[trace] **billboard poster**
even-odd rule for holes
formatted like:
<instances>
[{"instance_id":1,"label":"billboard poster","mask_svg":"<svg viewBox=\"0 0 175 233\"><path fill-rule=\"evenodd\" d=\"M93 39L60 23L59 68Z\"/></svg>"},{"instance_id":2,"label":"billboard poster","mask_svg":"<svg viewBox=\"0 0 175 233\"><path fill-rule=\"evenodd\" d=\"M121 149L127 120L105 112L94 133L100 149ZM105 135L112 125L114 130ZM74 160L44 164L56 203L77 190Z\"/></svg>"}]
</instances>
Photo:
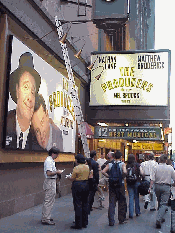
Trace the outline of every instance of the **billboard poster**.
<instances>
[{"instance_id":1,"label":"billboard poster","mask_svg":"<svg viewBox=\"0 0 175 233\"><path fill-rule=\"evenodd\" d=\"M169 50L164 51L145 52L105 53L97 53L93 54L91 58L93 66L91 70L90 102L90 106L111 105L123 105L158 106L167 106L168 102L169 58Z\"/></svg>"},{"instance_id":2,"label":"billboard poster","mask_svg":"<svg viewBox=\"0 0 175 233\"><path fill-rule=\"evenodd\" d=\"M76 126L73 104L71 98L68 94L68 79L60 73L15 37L13 36L12 44L11 65L11 70L9 80L9 95L5 142L5 149L21 149L37 151L48 150L53 146L59 148L61 152L68 152L75 153L75 148Z\"/></svg>"}]
</instances>

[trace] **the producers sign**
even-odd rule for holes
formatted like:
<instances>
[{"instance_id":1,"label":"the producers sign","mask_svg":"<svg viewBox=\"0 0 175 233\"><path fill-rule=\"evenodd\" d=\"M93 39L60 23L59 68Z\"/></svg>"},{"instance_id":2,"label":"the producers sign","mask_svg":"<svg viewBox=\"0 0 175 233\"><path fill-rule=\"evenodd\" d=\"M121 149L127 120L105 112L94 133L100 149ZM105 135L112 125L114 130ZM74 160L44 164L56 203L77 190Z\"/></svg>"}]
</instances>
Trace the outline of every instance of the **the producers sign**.
<instances>
[{"instance_id":1,"label":"the producers sign","mask_svg":"<svg viewBox=\"0 0 175 233\"><path fill-rule=\"evenodd\" d=\"M90 102L90 106L107 105L132 105L157 106L155 105L164 106L168 106L168 88L169 72L168 74L169 60L168 56L169 54L169 50L164 51L160 51L146 52L120 53L96 54L92 55L92 62L93 66L91 70Z\"/></svg>"}]
</instances>

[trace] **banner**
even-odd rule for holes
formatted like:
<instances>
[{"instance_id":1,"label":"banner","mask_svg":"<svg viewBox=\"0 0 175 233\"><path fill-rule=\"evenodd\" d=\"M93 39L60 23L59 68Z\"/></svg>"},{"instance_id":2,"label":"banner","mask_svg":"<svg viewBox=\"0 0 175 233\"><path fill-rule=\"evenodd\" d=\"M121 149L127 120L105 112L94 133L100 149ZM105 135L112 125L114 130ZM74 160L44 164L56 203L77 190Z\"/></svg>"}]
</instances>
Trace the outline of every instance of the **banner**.
<instances>
[{"instance_id":1,"label":"banner","mask_svg":"<svg viewBox=\"0 0 175 233\"><path fill-rule=\"evenodd\" d=\"M65 77L15 37L13 37L11 60L11 68L9 84L9 94L8 109L6 131L6 135L5 148L10 149L22 149L35 151L44 150L48 150L55 145L62 152L70 152L75 153L75 146L76 126L74 110L71 97L68 94L68 90L69 86L67 77Z\"/></svg>"},{"instance_id":2,"label":"banner","mask_svg":"<svg viewBox=\"0 0 175 233\"><path fill-rule=\"evenodd\" d=\"M132 149L135 150L139 150L154 151L163 151L164 149L164 145L161 143L132 143Z\"/></svg>"},{"instance_id":3,"label":"banner","mask_svg":"<svg viewBox=\"0 0 175 233\"><path fill-rule=\"evenodd\" d=\"M93 66L91 72L90 99L90 106L111 105L133 105L156 106L168 106L168 88L169 76L168 72L169 68L168 51L159 52L144 52L122 53L118 54L112 53L96 54L92 55L91 60Z\"/></svg>"},{"instance_id":4,"label":"banner","mask_svg":"<svg viewBox=\"0 0 175 233\"><path fill-rule=\"evenodd\" d=\"M100 126L95 126L94 137L95 138L114 139L139 140L161 140L161 128L151 127L120 127L110 126L106 127Z\"/></svg>"}]
</instances>

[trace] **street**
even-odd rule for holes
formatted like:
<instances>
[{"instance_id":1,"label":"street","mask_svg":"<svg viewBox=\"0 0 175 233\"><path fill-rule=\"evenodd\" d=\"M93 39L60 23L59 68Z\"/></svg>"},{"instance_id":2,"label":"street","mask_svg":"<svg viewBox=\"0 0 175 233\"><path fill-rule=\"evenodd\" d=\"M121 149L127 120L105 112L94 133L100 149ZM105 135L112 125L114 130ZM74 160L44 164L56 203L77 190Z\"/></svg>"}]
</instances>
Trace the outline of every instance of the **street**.
<instances>
[{"instance_id":1,"label":"street","mask_svg":"<svg viewBox=\"0 0 175 233\"><path fill-rule=\"evenodd\" d=\"M55 232L66 232L64 233L81 231L83 233L89 232L104 233L111 233L116 232L125 233L123 232L132 233L166 233L170 232L170 216L171 211L170 206L168 211L165 216L165 223L162 223L162 229L155 229L155 220L157 211L153 212L149 211L149 205L146 211L143 206L144 204L142 195L140 198L141 215L132 219L128 219L128 223L121 225L118 224L117 215L117 207L115 218L116 221L114 226L108 226L107 209L108 211L108 193L104 192L106 198L104 202L103 201L104 208L98 209L99 204L97 203L98 198L97 194L95 197L95 201L93 206L93 210L89 217L89 223L88 227L81 230L74 230L70 228L74 220L74 212L73 207L72 198L71 194L56 199L52 212L52 216L56 225L54 226L50 226L42 225L40 221L41 217L42 205L37 206L11 216L0 219L0 232L5 233L26 233ZM128 202L128 195L127 197L127 204ZM127 213L127 219L128 217L128 211Z\"/></svg>"}]
</instances>

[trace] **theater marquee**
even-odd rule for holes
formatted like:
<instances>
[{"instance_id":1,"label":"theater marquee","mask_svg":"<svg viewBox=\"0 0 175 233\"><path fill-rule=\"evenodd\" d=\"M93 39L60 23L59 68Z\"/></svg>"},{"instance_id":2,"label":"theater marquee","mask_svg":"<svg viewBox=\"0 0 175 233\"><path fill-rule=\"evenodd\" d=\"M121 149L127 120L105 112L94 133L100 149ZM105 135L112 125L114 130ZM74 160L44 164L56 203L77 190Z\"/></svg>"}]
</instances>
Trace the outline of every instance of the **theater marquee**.
<instances>
[{"instance_id":1,"label":"theater marquee","mask_svg":"<svg viewBox=\"0 0 175 233\"><path fill-rule=\"evenodd\" d=\"M144 127L118 127L112 126L106 127L96 126L95 129L94 134L94 138L96 138L101 139L99 138L108 139L116 139L135 140L150 140L148 141L155 140L161 140L161 128L151 127L148 128Z\"/></svg>"},{"instance_id":2,"label":"theater marquee","mask_svg":"<svg viewBox=\"0 0 175 233\"><path fill-rule=\"evenodd\" d=\"M92 55L92 59L93 67L91 71L90 103L91 106L106 105L133 105L156 106L168 106L168 96L169 74L169 50L160 50L158 51L135 52L129 53L125 52L121 53L102 53L104 54L95 53Z\"/></svg>"}]
</instances>

